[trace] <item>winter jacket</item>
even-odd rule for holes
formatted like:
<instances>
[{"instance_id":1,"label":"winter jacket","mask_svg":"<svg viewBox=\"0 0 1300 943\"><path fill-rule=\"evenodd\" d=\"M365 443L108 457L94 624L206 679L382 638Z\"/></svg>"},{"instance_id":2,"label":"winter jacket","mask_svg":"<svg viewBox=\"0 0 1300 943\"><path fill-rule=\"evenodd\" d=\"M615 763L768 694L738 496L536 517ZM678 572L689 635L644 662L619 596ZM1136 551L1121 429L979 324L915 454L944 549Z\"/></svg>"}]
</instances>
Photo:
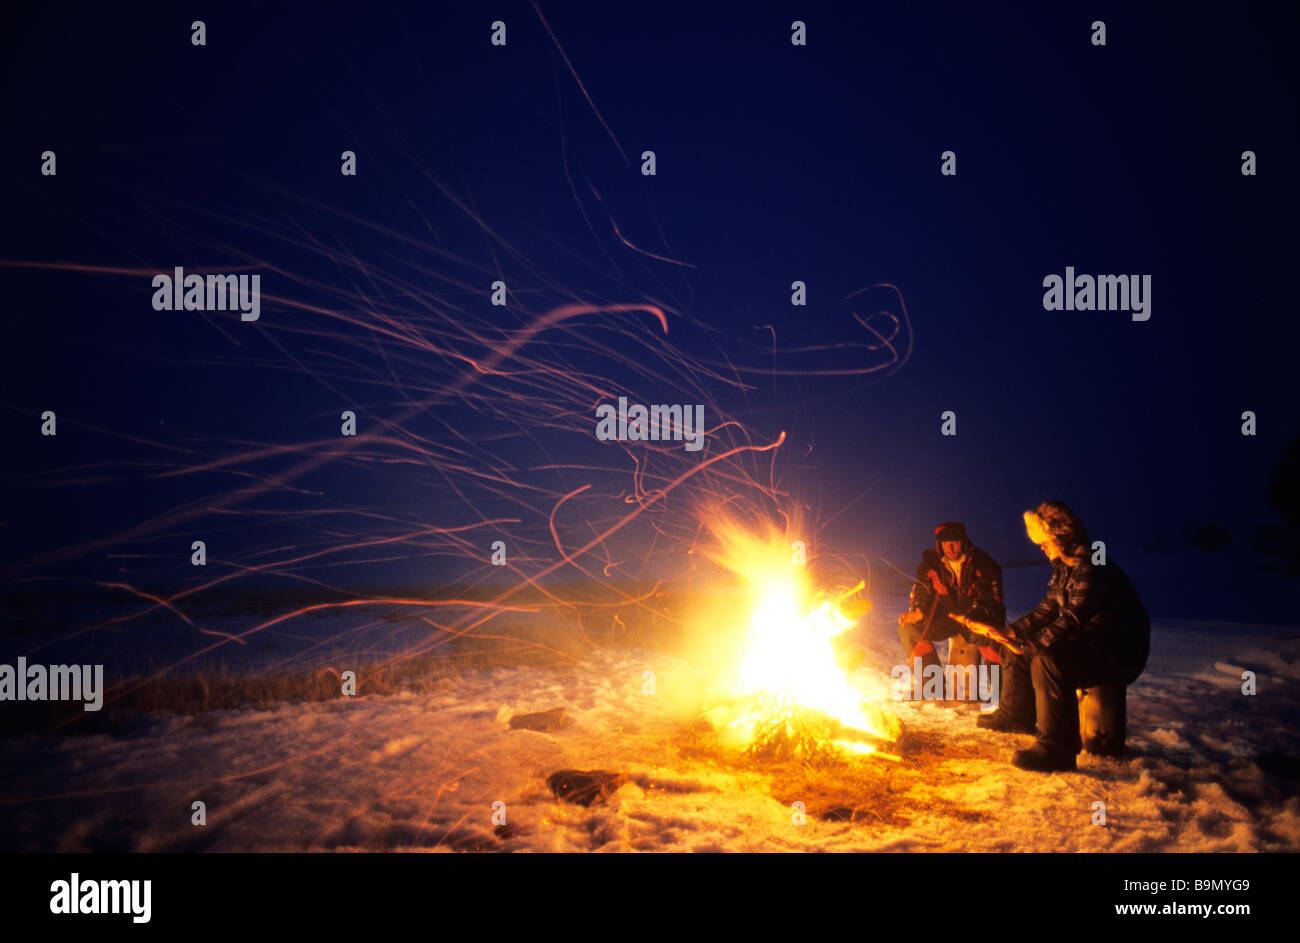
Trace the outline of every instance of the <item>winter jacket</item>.
<instances>
[{"instance_id":1,"label":"winter jacket","mask_svg":"<svg viewBox=\"0 0 1300 943\"><path fill-rule=\"evenodd\" d=\"M911 592L910 607L928 616L938 594L930 574L934 573L946 590L946 597L951 605L943 605L943 612L964 615L973 620L1000 628L1005 622L1005 608L1003 602L1001 568L990 555L964 541L964 561L959 578L955 577L952 569L943 563L941 550L927 550L923 554Z\"/></svg>"},{"instance_id":2,"label":"winter jacket","mask_svg":"<svg viewBox=\"0 0 1300 943\"><path fill-rule=\"evenodd\" d=\"M1113 562L1095 566L1086 556L1073 568L1060 559L1055 561L1045 597L1036 608L1012 624L1008 630L1017 636L1030 639L1041 648L1049 649L1067 640L1084 638L1109 654L1127 683L1132 683L1145 667L1150 647L1150 619L1128 576Z\"/></svg>"}]
</instances>

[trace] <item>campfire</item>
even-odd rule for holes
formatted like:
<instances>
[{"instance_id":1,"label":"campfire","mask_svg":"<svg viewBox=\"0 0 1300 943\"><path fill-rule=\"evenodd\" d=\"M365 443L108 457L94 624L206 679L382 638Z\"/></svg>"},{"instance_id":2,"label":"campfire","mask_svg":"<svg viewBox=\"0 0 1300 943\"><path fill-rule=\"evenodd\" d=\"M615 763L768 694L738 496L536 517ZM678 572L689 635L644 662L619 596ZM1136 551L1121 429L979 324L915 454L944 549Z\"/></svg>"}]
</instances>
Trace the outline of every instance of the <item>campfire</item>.
<instances>
[{"instance_id":1,"label":"campfire","mask_svg":"<svg viewBox=\"0 0 1300 943\"><path fill-rule=\"evenodd\" d=\"M817 761L848 754L898 759L882 749L899 738L901 725L896 715L865 699L850 683L844 648L839 639L871 606L861 595L863 582L835 595L817 591L789 536L773 529L760 536L729 519L720 518L710 525L721 545L712 557L744 580L746 605L734 615L745 621L743 651L731 681L729 699L705 713L723 746L744 751L752 757Z\"/></svg>"}]
</instances>

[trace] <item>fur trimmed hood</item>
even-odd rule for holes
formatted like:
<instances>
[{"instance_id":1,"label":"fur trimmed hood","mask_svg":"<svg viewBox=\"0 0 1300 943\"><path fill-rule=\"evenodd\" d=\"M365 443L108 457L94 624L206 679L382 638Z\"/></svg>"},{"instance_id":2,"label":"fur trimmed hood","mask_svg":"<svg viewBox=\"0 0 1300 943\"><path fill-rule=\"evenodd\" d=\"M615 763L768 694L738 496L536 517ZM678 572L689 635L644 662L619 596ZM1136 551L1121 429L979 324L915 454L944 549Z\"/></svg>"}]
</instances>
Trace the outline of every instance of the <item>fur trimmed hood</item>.
<instances>
[{"instance_id":1,"label":"fur trimmed hood","mask_svg":"<svg viewBox=\"0 0 1300 943\"><path fill-rule=\"evenodd\" d=\"M1076 513L1068 505L1058 501L1045 501L1032 511L1025 511L1023 517L1029 539L1036 544L1041 544L1051 539L1058 545L1067 562L1086 556L1091 541L1086 529Z\"/></svg>"}]
</instances>

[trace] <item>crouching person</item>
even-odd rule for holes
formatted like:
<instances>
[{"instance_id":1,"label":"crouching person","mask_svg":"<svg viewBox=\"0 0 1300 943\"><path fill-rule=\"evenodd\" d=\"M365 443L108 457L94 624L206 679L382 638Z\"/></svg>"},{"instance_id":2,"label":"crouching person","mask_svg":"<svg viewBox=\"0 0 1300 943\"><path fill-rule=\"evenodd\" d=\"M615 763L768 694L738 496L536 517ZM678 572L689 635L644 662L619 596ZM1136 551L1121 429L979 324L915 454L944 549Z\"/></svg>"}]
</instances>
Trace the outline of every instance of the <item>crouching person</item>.
<instances>
[{"instance_id":1,"label":"crouching person","mask_svg":"<svg viewBox=\"0 0 1300 943\"><path fill-rule=\"evenodd\" d=\"M927 668L938 668L940 664L933 642L949 639L949 670L979 665L977 636L954 620L953 616L999 625L1003 624L1005 617L1000 566L990 555L973 545L962 523L947 522L935 528L935 547L924 551L910 598L909 610L899 619L899 634L909 669L916 670L916 659L920 659L923 679ZM963 686L966 699L976 700L973 671L966 675Z\"/></svg>"},{"instance_id":2,"label":"crouching person","mask_svg":"<svg viewBox=\"0 0 1300 943\"><path fill-rule=\"evenodd\" d=\"M1024 516L1029 539L1037 543L1054 566L1044 599L1035 609L1007 627L1005 635L1011 644L998 647L1003 663L1003 698L998 710L978 719L979 726L1002 730L1030 731L1036 726L1037 740L1032 747L1015 752L1013 764L1023 769L1046 772L1075 770L1077 755L1081 750L1076 689L1107 683L1131 684L1145 668L1150 644L1150 620L1131 582L1116 564L1092 565L1090 539L1079 517L1064 503L1049 500ZM1032 683L1032 700L1027 696Z\"/></svg>"}]
</instances>

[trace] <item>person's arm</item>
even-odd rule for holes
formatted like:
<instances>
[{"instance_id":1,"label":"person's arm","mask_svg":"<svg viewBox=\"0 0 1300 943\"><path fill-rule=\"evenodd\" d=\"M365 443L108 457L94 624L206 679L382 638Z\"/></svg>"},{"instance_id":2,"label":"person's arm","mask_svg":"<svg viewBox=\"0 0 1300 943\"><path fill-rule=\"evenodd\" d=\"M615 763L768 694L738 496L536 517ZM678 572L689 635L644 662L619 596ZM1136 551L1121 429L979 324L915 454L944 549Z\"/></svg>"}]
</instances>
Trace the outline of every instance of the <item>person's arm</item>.
<instances>
[{"instance_id":1,"label":"person's arm","mask_svg":"<svg viewBox=\"0 0 1300 943\"><path fill-rule=\"evenodd\" d=\"M1053 590L1059 577L1059 570L1054 570L1046 595L1036 608L1008 626L1008 635L1023 639L1033 639L1043 628L1056 620L1059 614Z\"/></svg>"},{"instance_id":2,"label":"person's arm","mask_svg":"<svg viewBox=\"0 0 1300 943\"><path fill-rule=\"evenodd\" d=\"M975 621L1001 627L1005 622L1005 607L1003 601L1001 571L1000 566L991 558L986 555L976 563L974 587L974 601L967 615Z\"/></svg>"},{"instance_id":3,"label":"person's arm","mask_svg":"<svg viewBox=\"0 0 1300 943\"><path fill-rule=\"evenodd\" d=\"M912 587L909 599L909 611L916 612L923 612L928 611L929 603L930 591L918 583L914 583Z\"/></svg>"},{"instance_id":4,"label":"person's arm","mask_svg":"<svg viewBox=\"0 0 1300 943\"><path fill-rule=\"evenodd\" d=\"M1049 648L1063 641L1080 637L1101 606L1102 584L1091 564L1085 561L1075 568L1070 576L1067 600L1054 619L1043 628L1035 640L1040 648Z\"/></svg>"},{"instance_id":5,"label":"person's arm","mask_svg":"<svg viewBox=\"0 0 1300 943\"><path fill-rule=\"evenodd\" d=\"M923 616L931 610L935 592L929 573L939 564L932 552L927 551L922 554L922 559L916 571L916 579L912 585L910 597L910 611L915 612L920 612Z\"/></svg>"}]
</instances>

